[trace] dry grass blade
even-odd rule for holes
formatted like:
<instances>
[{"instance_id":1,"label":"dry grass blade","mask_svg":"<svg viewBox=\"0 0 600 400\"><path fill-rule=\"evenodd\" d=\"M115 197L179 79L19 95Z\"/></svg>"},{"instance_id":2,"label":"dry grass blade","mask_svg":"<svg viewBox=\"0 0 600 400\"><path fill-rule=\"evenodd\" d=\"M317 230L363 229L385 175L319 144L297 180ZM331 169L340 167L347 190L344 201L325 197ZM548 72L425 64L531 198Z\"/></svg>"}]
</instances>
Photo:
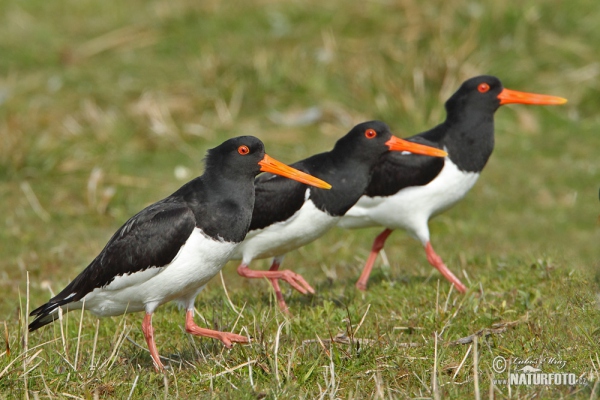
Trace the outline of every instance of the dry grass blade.
<instances>
[{"instance_id":1,"label":"dry grass blade","mask_svg":"<svg viewBox=\"0 0 600 400\"><path fill-rule=\"evenodd\" d=\"M94 362L95 358L99 329L100 320L98 318L96 321L96 328L94 337L94 341L93 345L91 358L90 365L90 370L94 370L95 368Z\"/></svg>"},{"instance_id":2,"label":"dry grass blade","mask_svg":"<svg viewBox=\"0 0 600 400\"><path fill-rule=\"evenodd\" d=\"M28 322L30 302L30 290L29 271L26 271L26 304L24 320L25 322L23 329L24 329L24 341L23 339L24 353L26 354L28 350L28 336L29 338ZM32 361L33 358L43 350L40 349L29 361L26 356L23 359L23 366L24 374L23 372L24 388L25 398L29 399L28 379L28 375L27 364ZM31 189L28 185L26 186Z\"/></svg>"},{"instance_id":3,"label":"dry grass blade","mask_svg":"<svg viewBox=\"0 0 600 400\"><path fill-rule=\"evenodd\" d=\"M454 286L455 285L450 285L447 296L444 306L443 312L446 313L448 309L449 299L450 301L451 296Z\"/></svg>"},{"instance_id":4,"label":"dry grass blade","mask_svg":"<svg viewBox=\"0 0 600 400\"><path fill-rule=\"evenodd\" d=\"M315 336L317 336L317 340L323 350L324 350L328 357L330 357L330 352L326 347L324 344L323 339L322 341L318 335Z\"/></svg>"},{"instance_id":5,"label":"dry grass blade","mask_svg":"<svg viewBox=\"0 0 600 400\"><path fill-rule=\"evenodd\" d=\"M61 392L61 395L66 397L69 398L80 400L85 400L84 398L80 397L67 393L63 392L62 394Z\"/></svg>"},{"instance_id":6,"label":"dry grass blade","mask_svg":"<svg viewBox=\"0 0 600 400\"><path fill-rule=\"evenodd\" d=\"M156 35L147 29L142 27L132 26L116 29L88 41L76 48L72 56L72 61L79 61L109 50L125 47L137 47L150 46L156 42Z\"/></svg>"},{"instance_id":7,"label":"dry grass blade","mask_svg":"<svg viewBox=\"0 0 600 400\"><path fill-rule=\"evenodd\" d=\"M482 329L471 335L446 343L446 346L463 345L468 344L473 342L476 337L485 337L489 336L493 334L500 334L505 332L509 328L511 328L527 320L527 316L519 320L503 323L497 323L492 325L492 328L486 328Z\"/></svg>"},{"instance_id":8,"label":"dry grass blade","mask_svg":"<svg viewBox=\"0 0 600 400\"><path fill-rule=\"evenodd\" d=\"M365 344L375 343L378 340L372 339L358 338L354 337L353 339L349 338L345 332L337 334L334 338L328 339L320 339L317 335L317 339L307 339L302 341L302 345L314 343L327 344L335 343L342 344L348 344L357 343L361 346ZM404 343L394 343L394 346L402 348L409 348L420 347L423 345L421 343L409 342Z\"/></svg>"},{"instance_id":9,"label":"dry grass blade","mask_svg":"<svg viewBox=\"0 0 600 400\"><path fill-rule=\"evenodd\" d=\"M371 304L368 304L367 308L360 321L356 329L354 330L353 335L354 337L356 334L363 324L369 311L371 307Z\"/></svg>"},{"instance_id":10,"label":"dry grass blade","mask_svg":"<svg viewBox=\"0 0 600 400\"><path fill-rule=\"evenodd\" d=\"M439 400L440 398L439 386L437 377L438 359L438 336L437 332L434 332L434 361L432 377L432 390L433 396L435 400Z\"/></svg>"},{"instance_id":11,"label":"dry grass blade","mask_svg":"<svg viewBox=\"0 0 600 400\"><path fill-rule=\"evenodd\" d=\"M9 338L8 329L6 321L4 321L5 341L6 350L5 353L8 358L10 355L10 347Z\"/></svg>"},{"instance_id":12,"label":"dry grass blade","mask_svg":"<svg viewBox=\"0 0 600 400\"><path fill-rule=\"evenodd\" d=\"M64 314L61 307L57 307L58 312L59 318L58 317L63 348L64 354L63 359L64 357L67 361L68 359L68 355L67 340L65 332L65 329L63 325L65 319L63 318Z\"/></svg>"},{"instance_id":13,"label":"dry grass blade","mask_svg":"<svg viewBox=\"0 0 600 400\"><path fill-rule=\"evenodd\" d=\"M50 215L42 206L34 192L31 186L27 181L22 181L20 187L24 194L28 202L32 208L35 213L39 217L45 222L50 222Z\"/></svg>"},{"instance_id":14,"label":"dry grass blade","mask_svg":"<svg viewBox=\"0 0 600 400\"><path fill-rule=\"evenodd\" d=\"M480 400L479 382L478 359L479 361L478 354L478 336L474 336L473 341L473 364L474 386L474 394L475 400Z\"/></svg>"},{"instance_id":15,"label":"dry grass blade","mask_svg":"<svg viewBox=\"0 0 600 400\"><path fill-rule=\"evenodd\" d=\"M10 368L10 367L18 361L23 357L26 357L27 353L23 352L20 354L13 360L1 371L0 372L0 378L2 378ZM58 339L54 339L47 342L40 344L28 349L28 352L30 352L46 345L50 343L52 343L56 341ZM33 355L29 360L29 362L33 360L34 359ZM36 358L38 353L35 354Z\"/></svg>"},{"instance_id":16,"label":"dry grass blade","mask_svg":"<svg viewBox=\"0 0 600 400\"><path fill-rule=\"evenodd\" d=\"M81 333L85 308L85 297L82 303L82 309L81 309L79 325L78 332L76 348L76 352L74 362L75 371L77 371L78 365L78 361L80 345Z\"/></svg>"},{"instance_id":17,"label":"dry grass blade","mask_svg":"<svg viewBox=\"0 0 600 400\"><path fill-rule=\"evenodd\" d=\"M12 365L18 361L22 355L26 353L23 353L13 360L1 371L0 372L0 378L2 378L10 368Z\"/></svg>"},{"instance_id":18,"label":"dry grass blade","mask_svg":"<svg viewBox=\"0 0 600 400\"><path fill-rule=\"evenodd\" d=\"M48 397L48 398L52 399L53 397L52 393L48 385L44 376L43 372L41 372L40 375L42 379L43 385L44 383L44 388Z\"/></svg>"},{"instance_id":19,"label":"dry grass blade","mask_svg":"<svg viewBox=\"0 0 600 400\"><path fill-rule=\"evenodd\" d=\"M333 352L330 352L329 355L330 364L329 365L329 369L330 379L328 385L330 395L329 396L331 400L335 400L336 398L336 394L338 389L338 385L336 383L336 373L335 364L333 358Z\"/></svg>"},{"instance_id":20,"label":"dry grass blade","mask_svg":"<svg viewBox=\"0 0 600 400\"><path fill-rule=\"evenodd\" d=\"M452 378L454 380L455 380L463 366L466 361L467 358L471 351L473 346L471 345L470 345L461 362L455 372Z\"/></svg>"},{"instance_id":21,"label":"dry grass blade","mask_svg":"<svg viewBox=\"0 0 600 400\"><path fill-rule=\"evenodd\" d=\"M31 372L32 371L36 369L42 362L43 362L45 361L40 361L32 367L27 370L25 374L25 375L29 375Z\"/></svg>"},{"instance_id":22,"label":"dry grass blade","mask_svg":"<svg viewBox=\"0 0 600 400\"><path fill-rule=\"evenodd\" d=\"M275 374L276 380L279 386L281 386L280 377L279 378L278 357L278 353L280 341L280 338L283 327L287 322L286 320L279 325L276 336L275 340L274 355L275 361L274 359L275 364L274 368L275 370Z\"/></svg>"},{"instance_id":23,"label":"dry grass blade","mask_svg":"<svg viewBox=\"0 0 600 400\"><path fill-rule=\"evenodd\" d=\"M236 314L241 315L241 314L234 305L229 295L224 279L223 274L221 269L219 272L219 273L222 285L224 291L229 304L231 308Z\"/></svg>"},{"instance_id":24,"label":"dry grass blade","mask_svg":"<svg viewBox=\"0 0 600 400\"><path fill-rule=\"evenodd\" d=\"M169 390L169 381L166 372L163 375L164 393L164 399L166 399L168 398Z\"/></svg>"},{"instance_id":25,"label":"dry grass blade","mask_svg":"<svg viewBox=\"0 0 600 400\"><path fill-rule=\"evenodd\" d=\"M248 367L249 381L252 388L254 389L255 387L253 376L252 365L256 360L253 360L254 362L251 362L251 360L249 358L247 362Z\"/></svg>"},{"instance_id":26,"label":"dry grass blade","mask_svg":"<svg viewBox=\"0 0 600 400\"><path fill-rule=\"evenodd\" d=\"M110 370L116 360L119 351L123 343L124 339L127 335L131 329L127 327L127 326L123 319L123 327L121 332L113 348L112 352L108 358L98 367L99 371L108 365L108 370Z\"/></svg>"},{"instance_id":27,"label":"dry grass blade","mask_svg":"<svg viewBox=\"0 0 600 400\"><path fill-rule=\"evenodd\" d=\"M213 379L233 372L237 370L246 366L250 366L256 363L258 361L256 360L250 360L246 362L231 368L229 368L217 374L213 375L206 376L206 379Z\"/></svg>"},{"instance_id":28,"label":"dry grass blade","mask_svg":"<svg viewBox=\"0 0 600 400\"><path fill-rule=\"evenodd\" d=\"M132 385L132 387L129 393L127 400L130 400L132 397L134 392L137 385L138 379L139 379L139 375L140 374L136 375L135 379Z\"/></svg>"},{"instance_id":29,"label":"dry grass blade","mask_svg":"<svg viewBox=\"0 0 600 400\"><path fill-rule=\"evenodd\" d=\"M596 381L592 389L590 396L590 400L593 400L598 398L598 396L597 389L600 383L600 378L598 375L596 378Z\"/></svg>"},{"instance_id":30,"label":"dry grass blade","mask_svg":"<svg viewBox=\"0 0 600 400\"><path fill-rule=\"evenodd\" d=\"M31 357L27 357L23 360L25 360L24 364L27 365L34 361L44 349L39 349L38 351L34 353Z\"/></svg>"},{"instance_id":31,"label":"dry grass blade","mask_svg":"<svg viewBox=\"0 0 600 400\"><path fill-rule=\"evenodd\" d=\"M132 344L145 352L149 353L149 349L148 348L141 345L136 342L128 335L127 334L126 339ZM163 356L159 354L160 359L163 360L168 361L175 364L180 364L182 360L177 360ZM194 367L194 365L187 363L192 367Z\"/></svg>"}]
</instances>

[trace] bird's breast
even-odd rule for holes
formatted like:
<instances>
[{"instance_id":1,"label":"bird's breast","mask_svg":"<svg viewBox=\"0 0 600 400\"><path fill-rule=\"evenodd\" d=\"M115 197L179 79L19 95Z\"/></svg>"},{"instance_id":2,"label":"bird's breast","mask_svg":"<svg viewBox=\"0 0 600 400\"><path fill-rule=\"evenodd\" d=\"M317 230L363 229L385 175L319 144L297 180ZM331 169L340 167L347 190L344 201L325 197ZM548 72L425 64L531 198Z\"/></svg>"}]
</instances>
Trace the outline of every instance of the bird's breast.
<instances>
[{"instance_id":1,"label":"bird's breast","mask_svg":"<svg viewBox=\"0 0 600 400\"><path fill-rule=\"evenodd\" d=\"M407 187L390 196L362 196L355 206L351 208L341 220L339 226L343 228L357 228L376 225L381 225L390 228L409 228L417 220L427 219L451 207L464 197L476 182L480 174L475 172L469 172L461 171L451 160L447 159L444 166L436 178L426 185Z\"/></svg>"},{"instance_id":2,"label":"bird's breast","mask_svg":"<svg viewBox=\"0 0 600 400\"><path fill-rule=\"evenodd\" d=\"M264 228L250 231L240 246L236 249L232 258L248 261L254 258L262 258L280 255L309 243L321 236L335 225L340 217L331 216L317 208L309 198L304 203L302 207L288 219L284 221L274 223Z\"/></svg>"}]
</instances>

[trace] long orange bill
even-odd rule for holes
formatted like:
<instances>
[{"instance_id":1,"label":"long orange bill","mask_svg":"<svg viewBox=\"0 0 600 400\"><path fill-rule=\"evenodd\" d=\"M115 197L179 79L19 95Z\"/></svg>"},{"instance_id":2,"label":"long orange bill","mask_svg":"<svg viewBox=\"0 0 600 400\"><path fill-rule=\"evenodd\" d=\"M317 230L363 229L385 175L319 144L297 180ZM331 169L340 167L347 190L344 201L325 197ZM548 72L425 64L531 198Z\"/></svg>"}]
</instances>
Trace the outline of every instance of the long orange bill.
<instances>
[{"instance_id":1,"label":"long orange bill","mask_svg":"<svg viewBox=\"0 0 600 400\"><path fill-rule=\"evenodd\" d=\"M283 176L287 178L292 179L305 184L324 189L331 189L331 185L321 180L310 175L295 169L285 164L280 162L265 154L264 158L258 163L261 167L261 171Z\"/></svg>"},{"instance_id":2,"label":"long orange bill","mask_svg":"<svg viewBox=\"0 0 600 400\"><path fill-rule=\"evenodd\" d=\"M503 89L501 93L497 97L500 101L500 105L515 103L521 104L544 105L560 105L566 103L567 99L559 97L554 96L530 93L511 90L507 89Z\"/></svg>"},{"instance_id":3,"label":"long orange bill","mask_svg":"<svg viewBox=\"0 0 600 400\"><path fill-rule=\"evenodd\" d=\"M436 157L443 157L447 156L447 152L440 149L419 144L405 140L399 138L393 135L386 143L390 150L391 151L406 151L411 153L424 155Z\"/></svg>"}]
</instances>

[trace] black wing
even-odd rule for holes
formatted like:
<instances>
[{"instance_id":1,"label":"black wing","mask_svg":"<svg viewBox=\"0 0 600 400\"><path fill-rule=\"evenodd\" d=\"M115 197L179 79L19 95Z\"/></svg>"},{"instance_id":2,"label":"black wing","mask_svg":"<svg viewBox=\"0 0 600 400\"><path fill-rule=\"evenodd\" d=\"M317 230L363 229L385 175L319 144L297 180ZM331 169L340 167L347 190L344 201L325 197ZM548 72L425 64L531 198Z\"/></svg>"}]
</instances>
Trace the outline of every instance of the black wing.
<instances>
[{"instance_id":1,"label":"black wing","mask_svg":"<svg viewBox=\"0 0 600 400\"><path fill-rule=\"evenodd\" d=\"M425 185L432 181L440 172L444 165L444 158L432 157L422 155L410 154L402 154L399 152L387 152L379 161L373 170L370 182L365 194L370 197L381 196L390 196L407 187ZM426 139L425 135L433 131L432 131L405 139L413 142L438 148L442 148L440 141Z\"/></svg>"},{"instance_id":2,"label":"black wing","mask_svg":"<svg viewBox=\"0 0 600 400\"><path fill-rule=\"evenodd\" d=\"M146 208L127 221L112 237L99 255L64 289L47 303L31 312L32 316L37 315L36 320L29 325L30 332L52 321L58 316L53 312L59 306L79 300L94 289L106 286L117 276L124 275L145 270L149 268L165 266L171 262L188 239L196 225L196 221L193 213L186 205L165 199Z\"/></svg>"},{"instance_id":3,"label":"black wing","mask_svg":"<svg viewBox=\"0 0 600 400\"><path fill-rule=\"evenodd\" d=\"M277 222L285 221L300 209L304 203L305 199L305 194L308 186L299 182L286 178L268 173L264 173L255 179L255 200L251 223L250 227L250 231L263 228ZM290 166L304 172L309 173L300 162Z\"/></svg>"}]
</instances>

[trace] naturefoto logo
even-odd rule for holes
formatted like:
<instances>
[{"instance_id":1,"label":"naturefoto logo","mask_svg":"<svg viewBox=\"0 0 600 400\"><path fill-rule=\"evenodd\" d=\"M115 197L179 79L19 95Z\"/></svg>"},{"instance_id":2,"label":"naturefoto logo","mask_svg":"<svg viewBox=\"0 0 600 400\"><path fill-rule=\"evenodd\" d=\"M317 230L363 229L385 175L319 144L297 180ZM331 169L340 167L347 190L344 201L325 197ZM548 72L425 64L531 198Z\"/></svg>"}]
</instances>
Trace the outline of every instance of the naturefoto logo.
<instances>
[{"instance_id":1,"label":"naturefoto logo","mask_svg":"<svg viewBox=\"0 0 600 400\"><path fill-rule=\"evenodd\" d=\"M511 359L509 368L509 362L503 356L498 356L493 359L492 368L498 375L503 373L508 369L508 379L495 379L493 383L498 385L507 384L512 386L525 385L567 385L586 384L587 380L583 377L577 378L576 374L572 373L552 372L548 373L543 371L542 368L534 367L534 365L542 367L549 366L560 369L565 367L566 361L558 359L554 357L528 358L524 359L517 357Z\"/></svg>"}]
</instances>

